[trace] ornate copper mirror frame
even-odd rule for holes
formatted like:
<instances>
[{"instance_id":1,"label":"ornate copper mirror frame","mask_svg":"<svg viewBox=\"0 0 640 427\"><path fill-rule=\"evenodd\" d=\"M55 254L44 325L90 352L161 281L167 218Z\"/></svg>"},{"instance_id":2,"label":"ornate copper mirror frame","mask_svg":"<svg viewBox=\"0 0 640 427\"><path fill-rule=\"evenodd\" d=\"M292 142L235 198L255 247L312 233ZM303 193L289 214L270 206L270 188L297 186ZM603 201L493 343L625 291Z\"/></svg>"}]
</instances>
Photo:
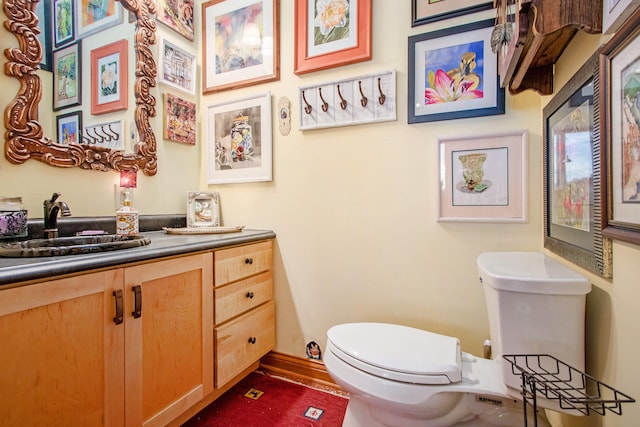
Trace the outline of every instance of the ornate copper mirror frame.
<instances>
[{"instance_id":1,"label":"ornate copper mirror frame","mask_svg":"<svg viewBox=\"0 0 640 427\"><path fill-rule=\"evenodd\" d=\"M3 8L8 19L4 23L5 28L16 36L20 48L5 48L5 74L19 80L20 88L15 98L5 109L5 156L11 163L21 164L32 158L57 167L77 167L99 171L118 170L140 170L149 177L157 173L157 155L156 138L148 120L156 114L156 101L149 89L156 86L157 67L150 48L156 41L156 23L150 20L150 14L155 14L155 2L151 0L119 0L125 9L135 14L137 21L135 32L136 76L134 89L136 106L134 119L138 130L139 140L131 154L111 149L78 144L59 144L44 135L42 127L38 121L38 107L42 94L41 81L37 73L42 56L42 48L37 37L37 18L34 12L36 1L22 0L3 0Z\"/></svg>"}]
</instances>

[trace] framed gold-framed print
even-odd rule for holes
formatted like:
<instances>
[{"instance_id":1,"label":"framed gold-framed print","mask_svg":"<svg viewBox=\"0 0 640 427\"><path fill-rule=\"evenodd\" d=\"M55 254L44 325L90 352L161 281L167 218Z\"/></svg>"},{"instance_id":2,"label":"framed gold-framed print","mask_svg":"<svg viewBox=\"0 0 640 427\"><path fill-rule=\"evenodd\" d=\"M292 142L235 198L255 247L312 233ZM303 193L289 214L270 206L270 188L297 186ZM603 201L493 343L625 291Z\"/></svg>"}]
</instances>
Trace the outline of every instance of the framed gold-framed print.
<instances>
[{"instance_id":1,"label":"framed gold-framed print","mask_svg":"<svg viewBox=\"0 0 640 427\"><path fill-rule=\"evenodd\" d=\"M77 37L83 38L119 24L123 22L123 10L122 6L118 0L76 0L72 2L76 5Z\"/></svg>"},{"instance_id":2,"label":"framed gold-framed print","mask_svg":"<svg viewBox=\"0 0 640 427\"><path fill-rule=\"evenodd\" d=\"M600 135L600 106L597 94L601 83L598 70L598 54L596 53L587 61L543 109L544 215L544 247L587 270L607 278L612 276L612 247L610 239L603 236L605 203L604 196L606 179L603 171Z\"/></svg>"},{"instance_id":3,"label":"framed gold-framed print","mask_svg":"<svg viewBox=\"0 0 640 427\"><path fill-rule=\"evenodd\" d=\"M500 222L523 223L528 222L528 134L525 129L497 134L473 135L464 137L442 138L438 140L440 162L439 167L439 187L440 191L438 221L443 222Z\"/></svg>"},{"instance_id":4,"label":"framed gold-framed print","mask_svg":"<svg viewBox=\"0 0 640 427\"><path fill-rule=\"evenodd\" d=\"M189 145L196 145L196 104L178 97L169 93L163 93L163 100L164 107L163 134L164 138L171 141Z\"/></svg>"},{"instance_id":5,"label":"framed gold-framed print","mask_svg":"<svg viewBox=\"0 0 640 427\"><path fill-rule=\"evenodd\" d=\"M279 38L279 0L210 0L202 3L203 36L202 93L207 94L278 80L280 75Z\"/></svg>"},{"instance_id":6,"label":"framed gold-framed print","mask_svg":"<svg viewBox=\"0 0 640 427\"><path fill-rule=\"evenodd\" d=\"M272 181L272 133L271 92L267 92L244 98L208 106L206 114L207 168L209 184L219 184L264 181Z\"/></svg>"},{"instance_id":7,"label":"framed gold-framed print","mask_svg":"<svg viewBox=\"0 0 640 427\"><path fill-rule=\"evenodd\" d=\"M53 52L52 58L53 64L53 110L57 111L64 108L81 105L82 97L81 98L82 86L81 78L82 48L81 40Z\"/></svg>"},{"instance_id":8,"label":"framed gold-framed print","mask_svg":"<svg viewBox=\"0 0 640 427\"><path fill-rule=\"evenodd\" d=\"M412 0L412 25L413 27L438 21L445 19L453 18L467 14L489 9L493 8L493 1L479 0L448 0L444 1L424 0Z\"/></svg>"},{"instance_id":9,"label":"framed gold-framed print","mask_svg":"<svg viewBox=\"0 0 640 427\"><path fill-rule=\"evenodd\" d=\"M497 66L497 58L490 45L494 20L485 20L417 35L409 36L408 95L408 124L484 116L505 114L505 89L500 87Z\"/></svg>"},{"instance_id":10,"label":"framed gold-framed print","mask_svg":"<svg viewBox=\"0 0 640 427\"><path fill-rule=\"evenodd\" d=\"M196 58L195 54L177 44L166 39L162 38L159 43L158 68L158 82L180 90L195 96Z\"/></svg>"},{"instance_id":11,"label":"framed gold-framed print","mask_svg":"<svg viewBox=\"0 0 640 427\"><path fill-rule=\"evenodd\" d=\"M600 76L601 80L600 99L603 106L601 110L602 134L603 142L606 146L608 164L607 221L603 234L612 239L640 245L640 115L638 104L640 97L640 58L637 54L640 49L640 8L620 29L600 51Z\"/></svg>"},{"instance_id":12,"label":"framed gold-framed print","mask_svg":"<svg viewBox=\"0 0 640 427\"><path fill-rule=\"evenodd\" d=\"M371 60L372 20L372 0L295 0L294 20L294 74L302 74L359 62Z\"/></svg>"},{"instance_id":13,"label":"framed gold-framed print","mask_svg":"<svg viewBox=\"0 0 640 427\"><path fill-rule=\"evenodd\" d=\"M187 211L187 228L208 227L218 227L221 225L220 220L219 193L215 192L188 192Z\"/></svg>"},{"instance_id":14,"label":"framed gold-framed print","mask_svg":"<svg viewBox=\"0 0 640 427\"><path fill-rule=\"evenodd\" d=\"M102 46L91 51L91 114L97 115L114 111L123 110L127 109L128 103L128 41L123 39L104 46Z\"/></svg>"}]
</instances>

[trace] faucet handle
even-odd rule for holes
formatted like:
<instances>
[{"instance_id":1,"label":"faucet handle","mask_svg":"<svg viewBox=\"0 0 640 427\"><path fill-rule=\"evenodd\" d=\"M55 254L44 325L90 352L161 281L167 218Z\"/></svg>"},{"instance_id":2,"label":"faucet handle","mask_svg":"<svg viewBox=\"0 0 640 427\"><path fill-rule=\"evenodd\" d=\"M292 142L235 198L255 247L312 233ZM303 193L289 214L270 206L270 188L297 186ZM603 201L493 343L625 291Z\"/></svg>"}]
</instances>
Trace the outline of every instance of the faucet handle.
<instances>
[{"instance_id":1,"label":"faucet handle","mask_svg":"<svg viewBox=\"0 0 640 427\"><path fill-rule=\"evenodd\" d=\"M50 203L54 203L61 195L61 193L59 192L53 192L51 198L48 202Z\"/></svg>"}]
</instances>

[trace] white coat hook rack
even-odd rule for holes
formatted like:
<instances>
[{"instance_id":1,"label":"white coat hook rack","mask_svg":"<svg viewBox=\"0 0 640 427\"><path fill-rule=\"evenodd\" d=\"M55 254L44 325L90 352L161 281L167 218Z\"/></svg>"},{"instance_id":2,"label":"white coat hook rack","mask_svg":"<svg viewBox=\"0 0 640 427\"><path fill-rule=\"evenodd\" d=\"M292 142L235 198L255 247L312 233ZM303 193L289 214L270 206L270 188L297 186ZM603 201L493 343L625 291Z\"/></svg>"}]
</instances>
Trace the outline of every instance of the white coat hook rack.
<instances>
[{"instance_id":1,"label":"white coat hook rack","mask_svg":"<svg viewBox=\"0 0 640 427\"><path fill-rule=\"evenodd\" d=\"M346 79L301 87L299 89L299 106L300 130L306 130L380 122L396 120L396 71L392 70Z\"/></svg>"}]
</instances>

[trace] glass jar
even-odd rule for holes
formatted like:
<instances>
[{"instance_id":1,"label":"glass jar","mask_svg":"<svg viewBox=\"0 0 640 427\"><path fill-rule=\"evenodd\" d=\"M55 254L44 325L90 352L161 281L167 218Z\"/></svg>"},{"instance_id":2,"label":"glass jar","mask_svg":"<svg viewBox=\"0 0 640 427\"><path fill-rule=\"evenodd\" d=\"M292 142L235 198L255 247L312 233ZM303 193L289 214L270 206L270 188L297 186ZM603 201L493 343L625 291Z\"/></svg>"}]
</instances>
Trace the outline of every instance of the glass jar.
<instances>
[{"instance_id":1,"label":"glass jar","mask_svg":"<svg viewBox=\"0 0 640 427\"><path fill-rule=\"evenodd\" d=\"M27 219L27 212L24 208L21 197L6 197L0 196L0 239L7 239L21 237L26 237L28 234Z\"/></svg>"}]
</instances>

